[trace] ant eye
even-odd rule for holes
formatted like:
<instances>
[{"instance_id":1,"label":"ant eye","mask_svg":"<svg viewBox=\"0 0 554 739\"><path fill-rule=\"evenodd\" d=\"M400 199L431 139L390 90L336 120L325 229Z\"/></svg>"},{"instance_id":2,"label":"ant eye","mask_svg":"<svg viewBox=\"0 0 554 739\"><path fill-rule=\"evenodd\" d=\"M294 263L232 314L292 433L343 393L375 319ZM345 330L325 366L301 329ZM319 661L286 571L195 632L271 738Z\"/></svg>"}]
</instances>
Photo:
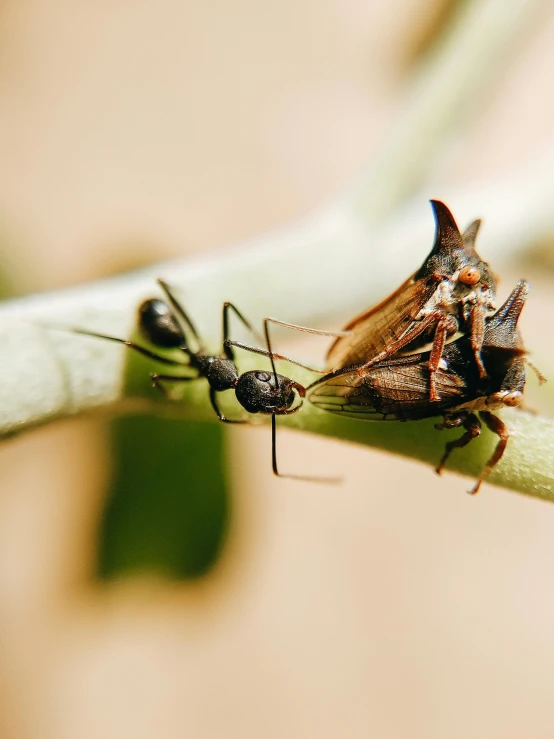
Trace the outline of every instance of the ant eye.
<instances>
[{"instance_id":1,"label":"ant eye","mask_svg":"<svg viewBox=\"0 0 554 739\"><path fill-rule=\"evenodd\" d=\"M261 381L265 382L269 381L271 376L269 373L265 372L257 372L256 374L256 378Z\"/></svg>"},{"instance_id":2,"label":"ant eye","mask_svg":"<svg viewBox=\"0 0 554 739\"><path fill-rule=\"evenodd\" d=\"M469 286L475 285L480 281L481 277L481 273L477 267L464 267L459 274L459 282Z\"/></svg>"}]
</instances>

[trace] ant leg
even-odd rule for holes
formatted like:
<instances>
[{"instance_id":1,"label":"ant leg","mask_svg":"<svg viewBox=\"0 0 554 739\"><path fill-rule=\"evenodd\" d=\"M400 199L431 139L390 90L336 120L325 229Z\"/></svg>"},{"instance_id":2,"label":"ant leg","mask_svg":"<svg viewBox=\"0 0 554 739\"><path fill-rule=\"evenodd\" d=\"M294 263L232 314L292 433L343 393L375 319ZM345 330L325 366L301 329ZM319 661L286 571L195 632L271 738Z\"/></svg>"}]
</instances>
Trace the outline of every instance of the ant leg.
<instances>
[{"instance_id":1,"label":"ant leg","mask_svg":"<svg viewBox=\"0 0 554 739\"><path fill-rule=\"evenodd\" d=\"M261 336L233 303L226 301L223 306L223 350L227 358L234 361L234 353L231 347L235 344L228 339L230 334L229 319L229 312L233 311L236 316L250 332L255 339L261 343L263 343L263 339Z\"/></svg>"},{"instance_id":2,"label":"ant leg","mask_svg":"<svg viewBox=\"0 0 554 739\"><path fill-rule=\"evenodd\" d=\"M198 379L198 376L190 377L178 376L154 373L151 376L152 386L162 393L165 399L172 399L170 392L161 382L167 381L175 383L191 381Z\"/></svg>"},{"instance_id":3,"label":"ant leg","mask_svg":"<svg viewBox=\"0 0 554 739\"><path fill-rule=\"evenodd\" d=\"M221 422L230 423L240 424L249 422L245 419L230 419L225 416L219 407L217 400L216 391L212 388L210 388L209 393L210 400L213 408L218 418Z\"/></svg>"},{"instance_id":4,"label":"ant leg","mask_svg":"<svg viewBox=\"0 0 554 739\"><path fill-rule=\"evenodd\" d=\"M73 333L104 339L121 344L145 356L163 364L175 366L189 366L184 363L176 360L170 359L147 349L131 341L122 339L115 337L81 329L73 329L68 329Z\"/></svg>"},{"instance_id":5,"label":"ant leg","mask_svg":"<svg viewBox=\"0 0 554 739\"><path fill-rule=\"evenodd\" d=\"M445 418L444 423L435 425L436 429L454 428L462 425L466 430L464 434L457 439L446 443L444 453L436 469L437 474L441 474L443 468L449 456L454 449L464 447L480 434L481 430L481 423L475 414L471 413L464 418Z\"/></svg>"},{"instance_id":6,"label":"ant leg","mask_svg":"<svg viewBox=\"0 0 554 739\"><path fill-rule=\"evenodd\" d=\"M158 283L168 299L171 305L189 329L197 344L197 349L196 353L204 354L204 348L203 343L194 324L181 304L174 296L170 287L163 279L157 279Z\"/></svg>"},{"instance_id":7,"label":"ant leg","mask_svg":"<svg viewBox=\"0 0 554 739\"><path fill-rule=\"evenodd\" d=\"M272 414L272 469L274 474L278 477L307 482L331 484L337 484L341 482L341 478L335 477L326 477L304 476L286 474L282 474L278 471L277 462L276 437L276 414ZM297 411L300 407L299 405L296 409L288 411L288 413L281 413L278 415L286 415Z\"/></svg>"},{"instance_id":8,"label":"ant leg","mask_svg":"<svg viewBox=\"0 0 554 739\"><path fill-rule=\"evenodd\" d=\"M509 438L509 434L505 425L498 417L487 411L481 411L480 416L489 430L496 434L500 438L494 451L484 468L479 479L476 484L469 493L473 495L477 493L484 477L490 474L493 467L500 461L505 451Z\"/></svg>"}]
</instances>

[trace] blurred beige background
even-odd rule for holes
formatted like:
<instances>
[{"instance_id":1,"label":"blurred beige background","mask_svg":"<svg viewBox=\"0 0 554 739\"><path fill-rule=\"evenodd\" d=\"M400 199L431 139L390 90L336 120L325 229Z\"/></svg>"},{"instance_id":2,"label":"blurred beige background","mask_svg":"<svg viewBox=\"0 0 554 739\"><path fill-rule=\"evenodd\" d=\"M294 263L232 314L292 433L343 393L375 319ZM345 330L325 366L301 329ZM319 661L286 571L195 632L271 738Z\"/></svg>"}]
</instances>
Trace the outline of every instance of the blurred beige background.
<instances>
[{"instance_id":1,"label":"blurred beige background","mask_svg":"<svg viewBox=\"0 0 554 739\"><path fill-rule=\"evenodd\" d=\"M283 434L279 454L295 470L311 458L348 473L340 489L275 480L270 473L268 429L239 429L232 435L235 512L228 547L215 573L193 585L135 578L103 589L90 582L108 460L102 432L93 420L57 425L2 445L0 509L0 737L48 739L314 737L545 739L554 736L554 712L551 683L554 672L554 507L486 486L476 500L464 495L469 481L449 475L440 479L418 464L327 441ZM342 0L283 2L156 3L8 0L0 7L0 217L6 270L22 291L62 287L132 265L232 243L289 221L338 192L373 154L393 117L410 65L452 5L438 0ZM537 152L553 133L554 101L550 93L554 64L554 10L545 5L544 17L519 47L481 115L438 170L435 182L465 185L509 172ZM523 320L527 344L541 356L552 313L550 272L512 264L494 266L503 276L503 298L515 277L532 276L534 290ZM543 409L543 399L530 378L530 404ZM486 259L486 214L485 221L479 249Z\"/></svg>"}]
</instances>

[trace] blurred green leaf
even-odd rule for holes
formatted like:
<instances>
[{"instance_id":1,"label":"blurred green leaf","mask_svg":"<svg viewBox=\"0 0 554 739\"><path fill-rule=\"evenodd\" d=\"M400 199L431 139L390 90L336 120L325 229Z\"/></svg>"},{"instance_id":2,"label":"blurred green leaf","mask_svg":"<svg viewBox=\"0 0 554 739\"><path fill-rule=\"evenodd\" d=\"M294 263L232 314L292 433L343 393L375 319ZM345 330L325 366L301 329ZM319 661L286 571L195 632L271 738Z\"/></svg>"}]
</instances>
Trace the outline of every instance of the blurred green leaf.
<instances>
[{"instance_id":1,"label":"blurred green leaf","mask_svg":"<svg viewBox=\"0 0 554 739\"><path fill-rule=\"evenodd\" d=\"M121 417L111 423L111 429L114 466L100 539L99 575L105 579L131 571L156 571L175 577L193 578L204 574L215 562L221 550L229 513L229 502L223 468L224 450L222 427L215 424L161 418L149 415Z\"/></svg>"},{"instance_id":2,"label":"blurred green leaf","mask_svg":"<svg viewBox=\"0 0 554 739\"><path fill-rule=\"evenodd\" d=\"M134 571L158 572L175 578L196 578L206 573L216 561L222 549L229 516L229 498L225 471L224 426L220 424L164 418L149 413L117 418L110 422L113 468L100 535L98 573L103 579ZM126 395L162 397L150 387L150 373L161 367L131 351L126 351ZM205 380L192 383L200 391ZM145 341L134 335L134 340L146 346Z\"/></svg>"}]
</instances>

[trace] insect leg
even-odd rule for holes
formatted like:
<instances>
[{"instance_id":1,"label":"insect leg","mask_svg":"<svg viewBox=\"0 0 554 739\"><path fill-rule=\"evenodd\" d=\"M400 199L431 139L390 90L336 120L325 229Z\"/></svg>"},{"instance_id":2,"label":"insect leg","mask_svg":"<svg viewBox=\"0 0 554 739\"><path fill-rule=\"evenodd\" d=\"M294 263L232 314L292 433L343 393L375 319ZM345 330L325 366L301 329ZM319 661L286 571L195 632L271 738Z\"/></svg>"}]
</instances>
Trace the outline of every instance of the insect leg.
<instances>
[{"instance_id":1,"label":"insect leg","mask_svg":"<svg viewBox=\"0 0 554 739\"><path fill-rule=\"evenodd\" d=\"M443 317L442 313L436 312L425 316L422 320L414 322L413 326L397 340L392 342L383 350L364 363L357 366L358 373L363 374L364 370L385 359L398 353L414 340L422 333L433 326Z\"/></svg>"},{"instance_id":2,"label":"insect leg","mask_svg":"<svg viewBox=\"0 0 554 739\"><path fill-rule=\"evenodd\" d=\"M444 316L439 319L437 324L434 336L432 348L428 364L429 370L430 393L429 396L430 401L436 401L440 399L436 390L436 374L439 368L447 336L453 333L457 330L458 326L456 319L452 316Z\"/></svg>"},{"instance_id":3,"label":"insect leg","mask_svg":"<svg viewBox=\"0 0 554 739\"><path fill-rule=\"evenodd\" d=\"M429 373L429 382L430 388L429 397L430 401L435 401L439 399L436 388L435 376L438 369L444 348L447 334L446 328L439 323L436 329L432 349L428 363Z\"/></svg>"},{"instance_id":4,"label":"insect leg","mask_svg":"<svg viewBox=\"0 0 554 739\"><path fill-rule=\"evenodd\" d=\"M276 433L276 414L272 414L272 469L274 474L279 477L307 482L334 484L338 484L341 480L341 478L306 476L302 476L286 474L282 474L278 471L277 462ZM299 406L295 409L284 413L280 413L280 415L287 415L296 411L302 406Z\"/></svg>"},{"instance_id":5,"label":"insect leg","mask_svg":"<svg viewBox=\"0 0 554 739\"><path fill-rule=\"evenodd\" d=\"M462 436L455 440L447 442L445 446L445 450L439 464L436 469L437 474L441 474L443 468L449 456L454 449L464 447L480 434L481 430L481 423L475 414L471 413L464 417L445 418L443 424L436 424L435 428L439 429L452 428L462 425L466 431Z\"/></svg>"},{"instance_id":6,"label":"insect leg","mask_svg":"<svg viewBox=\"0 0 554 739\"><path fill-rule=\"evenodd\" d=\"M171 399L171 395L169 391L161 382L168 381L174 383L192 381L198 379L198 376L188 377L154 373L151 376L152 386L162 393L163 396L167 399Z\"/></svg>"},{"instance_id":7,"label":"insect leg","mask_svg":"<svg viewBox=\"0 0 554 739\"><path fill-rule=\"evenodd\" d=\"M509 434L506 426L498 417L487 411L481 411L480 416L487 427L500 438L494 451L484 468L479 479L476 484L469 493L473 495L477 493L480 487L483 478L490 474L492 469L501 459L505 451L509 438Z\"/></svg>"},{"instance_id":8,"label":"insect leg","mask_svg":"<svg viewBox=\"0 0 554 739\"><path fill-rule=\"evenodd\" d=\"M486 377L487 373L482 361L481 354L481 349L483 344L485 329L485 313L482 305L474 305L471 311L470 318L471 344L480 377L482 378Z\"/></svg>"},{"instance_id":9,"label":"insect leg","mask_svg":"<svg viewBox=\"0 0 554 739\"><path fill-rule=\"evenodd\" d=\"M276 415L272 414L271 418L272 422L272 469L275 476L280 476L277 465L276 435Z\"/></svg>"},{"instance_id":10,"label":"insect leg","mask_svg":"<svg viewBox=\"0 0 554 739\"><path fill-rule=\"evenodd\" d=\"M209 394L210 400L213 408L219 420L226 423L232 423L239 424L249 422L245 419L230 419L225 416L221 410L217 401L217 391L210 387Z\"/></svg>"},{"instance_id":11,"label":"insect leg","mask_svg":"<svg viewBox=\"0 0 554 739\"><path fill-rule=\"evenodd\" d=\"M230 333L229 326L229 312L233 311L236 316L250 332L258 342L263 343L263 339L260 334L256 331L252 325L244 316L233 303L226 301L223 307L223 349L226 357L234 362L234 353L231 347L235 344L229 340Z\"/></svg>"},{"instance_id":12,"label":"insect leg","mask_svg":"<svg viewBox=\"0 0 554 739\"><path fill-rule=\"evenodd\" d=\"M158 283L176 312L186 325L195 339L197 344L197 353L204 353L203 343L199 336L199 334L194 324L178 300L174 296L170 287L163 279L157 279Z\"/></svg>"}]
</instances>

